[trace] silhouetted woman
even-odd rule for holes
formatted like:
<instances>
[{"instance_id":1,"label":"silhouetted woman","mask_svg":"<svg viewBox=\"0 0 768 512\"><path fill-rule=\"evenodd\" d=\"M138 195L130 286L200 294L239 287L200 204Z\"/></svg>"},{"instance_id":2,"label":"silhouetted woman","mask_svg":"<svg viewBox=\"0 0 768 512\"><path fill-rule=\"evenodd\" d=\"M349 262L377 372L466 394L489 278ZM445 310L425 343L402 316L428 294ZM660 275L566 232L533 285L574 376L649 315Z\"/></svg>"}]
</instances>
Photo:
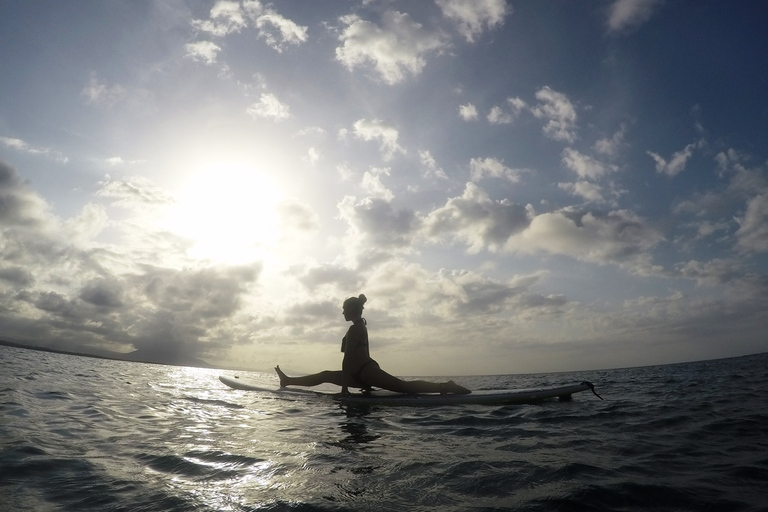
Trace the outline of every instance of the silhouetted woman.
<instances>
[{"instance_id":1,"label":"silhouetted woman","mask_svg":"<svg viewBox=\"0 0 768 512\"><path fill-rule=\"evenodd\" d=\"M472 392L452 381L438 383L421 380L406 381L393 376L381 369L378 363L370 357L366 320L362 318L363 306L368 299L362 294L358 297L349 298L343 302L343 313L345 320L353 322L342 341L343 362L341 371L326 370L318 373L299 377L290 377L283 373L277 365L275 369L279 377L281 387L292 386L314 386L324 383L330 383L342 386L342 394L347 394L349 386L367 389L376 387L396 392L409 394L428 393L453 394L468 394Z\"/></svg>"}]
</instances>

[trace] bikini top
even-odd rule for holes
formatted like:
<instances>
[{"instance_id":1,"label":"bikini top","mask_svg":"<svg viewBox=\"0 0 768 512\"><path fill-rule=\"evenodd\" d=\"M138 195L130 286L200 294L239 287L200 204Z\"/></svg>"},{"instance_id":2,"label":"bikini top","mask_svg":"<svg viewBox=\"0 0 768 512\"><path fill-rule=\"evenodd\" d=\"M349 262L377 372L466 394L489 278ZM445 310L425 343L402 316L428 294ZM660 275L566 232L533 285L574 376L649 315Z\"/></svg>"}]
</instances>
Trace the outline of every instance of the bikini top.
<instances>
[{"instance_id":1,"label":"bikini top","mask_svg":"<svg viewBox=\"0 0 768 512\"><path fill-rule=\"evenodd\" d=\"M347 336L345 335L342 339L341 348L341 352L345 352L346 350ZM367 329L364 331L365 335L363 340L361 340L361 345L363 345L367 346L369 342L368 337ZM363 325L367 325L367 321L363 318L361 318ZM355 325L359 322L356 322L352 325Z\"/></svg>"}]
</instances>

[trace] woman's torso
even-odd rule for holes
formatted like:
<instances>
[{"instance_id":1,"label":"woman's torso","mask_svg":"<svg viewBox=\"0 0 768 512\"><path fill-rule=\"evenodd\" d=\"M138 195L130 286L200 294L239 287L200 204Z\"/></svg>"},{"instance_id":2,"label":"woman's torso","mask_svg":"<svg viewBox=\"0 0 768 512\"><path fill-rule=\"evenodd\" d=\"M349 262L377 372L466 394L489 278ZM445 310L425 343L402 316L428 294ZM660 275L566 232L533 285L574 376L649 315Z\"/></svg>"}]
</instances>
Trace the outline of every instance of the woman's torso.
<instances>
[{"instance_id":1,"label":"woman's torso","mask_svg":"<svg viewBox=\"0 0 768 512\"><path fill-rule=\"evenodd\" d=\"M364 320L362 319L352 324L346 334L346 347L343 362L343 370L353 373L370 360L370 356L367 330Z\"/></svg>"}]
</instances>

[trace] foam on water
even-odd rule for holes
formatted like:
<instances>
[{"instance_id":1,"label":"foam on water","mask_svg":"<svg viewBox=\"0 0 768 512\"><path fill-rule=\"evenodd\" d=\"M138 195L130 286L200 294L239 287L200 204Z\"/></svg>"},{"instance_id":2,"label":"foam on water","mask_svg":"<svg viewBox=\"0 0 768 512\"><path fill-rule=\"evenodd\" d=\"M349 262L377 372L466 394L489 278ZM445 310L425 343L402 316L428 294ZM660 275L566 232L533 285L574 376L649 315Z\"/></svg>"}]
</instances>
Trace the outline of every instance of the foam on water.
<instances>
[{"instance_id":1,"label":"foam on water","mask_svg":"<svg viewBox=\"0 0 768 512\"><path fill-rule=\"evenodd\" d=\"M129 510L133 511L304 510L767 510L768 498L768 355L667 366L562 374L461 378L456 381L475 389L542 386L591 380L606 401L582 392L573 401L511 406L449 406L428 408L342 407L335 403L300 396L284 397L231 390L217 381L218 371L110 361L0 347L0 502L3 510ZM274 386L275 376L251 373L247 379Z\"/></svg>"}]
</instances>

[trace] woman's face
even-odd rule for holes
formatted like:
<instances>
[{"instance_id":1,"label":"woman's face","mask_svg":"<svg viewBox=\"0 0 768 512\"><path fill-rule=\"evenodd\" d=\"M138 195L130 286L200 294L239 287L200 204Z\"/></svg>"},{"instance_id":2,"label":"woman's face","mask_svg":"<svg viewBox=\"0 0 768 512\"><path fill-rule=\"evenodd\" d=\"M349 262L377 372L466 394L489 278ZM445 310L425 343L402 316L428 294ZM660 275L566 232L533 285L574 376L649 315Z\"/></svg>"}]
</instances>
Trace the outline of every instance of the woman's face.
<instances>
[{"instance_id":1,"label":"woman's face","mask_svg":"<svg viewBox=\"0 0 768 512\"><path fill-rule=\"evenodd\" d=\"M360 315L353 309L355 308L349 308L346 306L344 306L342 312L345 319L345 320L349 321L355 318Z\"/></svg>"}]
</instances>

